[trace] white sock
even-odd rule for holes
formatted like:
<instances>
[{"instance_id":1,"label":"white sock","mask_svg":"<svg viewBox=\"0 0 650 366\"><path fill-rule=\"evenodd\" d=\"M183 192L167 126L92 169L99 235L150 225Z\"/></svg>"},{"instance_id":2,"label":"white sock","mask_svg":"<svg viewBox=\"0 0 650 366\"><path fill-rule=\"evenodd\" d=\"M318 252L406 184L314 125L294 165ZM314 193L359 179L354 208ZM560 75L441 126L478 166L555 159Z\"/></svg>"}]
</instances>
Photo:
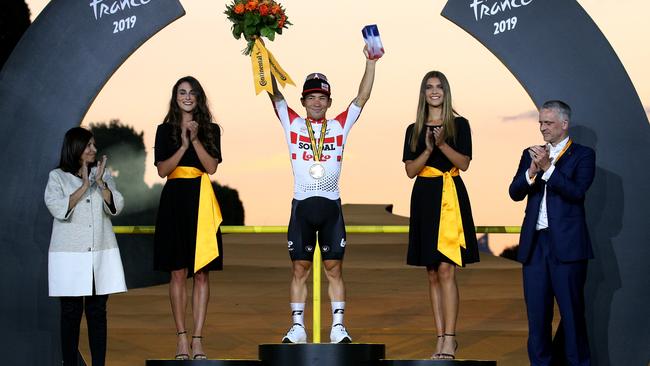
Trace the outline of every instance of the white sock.
<instances>
[{"instance_id":1,"label":"white sock","mask_svg":"<svg viewBox=\"0 0 650 366\"><path fill-rule=\"evenodd\" d=\"M343 324L344 313L345 309L345 302L331 302L332 314L332 326L336 325L337 324Z\"/></svg>"},{"instance_id":2,"label":"white sock","mask_svg":"<svg viewBox=\"0 0 650 366\"><path fill-rule=\"evenodd\" d=\"M303 326L304 328L304 315L305 303L290 303L291 308L292 312L292 318L293 324L299 324Z\"/></svg>"}]
</instances>

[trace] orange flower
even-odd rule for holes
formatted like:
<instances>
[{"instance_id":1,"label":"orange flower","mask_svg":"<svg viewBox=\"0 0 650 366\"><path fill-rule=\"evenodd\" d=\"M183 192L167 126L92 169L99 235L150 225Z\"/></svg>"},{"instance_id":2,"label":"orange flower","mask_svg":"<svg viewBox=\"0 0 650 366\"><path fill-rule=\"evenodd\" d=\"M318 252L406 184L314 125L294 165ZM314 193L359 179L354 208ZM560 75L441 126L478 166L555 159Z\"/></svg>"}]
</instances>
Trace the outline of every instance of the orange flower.
<instances>
[{"instance_id":1,"label":"orange flower","mask_svg":"<svg viewBox=\"0 0 650 366\"><path fill-rule=\"evenodd\" d=\"M275 4L277 5L273 5L271 9L271 13L275 15L279 13L280 13L281 9L280 5L279 5Z\"/></svg>"},{"instance_id":2,"label":"orange flower","mask_svg":"<svg viewBox=\"0 0 650 366\"><path fill-rule=\"evenodd\" d=\"M262 5L259 5L259 12L261 16L265 16L269 14L269 9L268 5L264 4L260 4Z\"/></svg>"},{"instance_id":3,"label":"orange flower","mask_svg":"<svg viewBox=\"0 0 650 366\"><path fill-rule=\"evenodd\" d=\"M239 3L234 7L234 11L236 14L240 14L244 13L245 9L245 7L243 3Z\"/></svg>"},{"instance_id":4,"label":"orange flower","mask_svg":"<svg viewBox=\"0 0 650 366\"><path fill-rule=\"evenodd\" d=\"M248 1L248 2L245 6L246 10L250 11L254 11L257 7L258 5L258 1L254 0L250 0L252 1Z\"/></svg>"},{"instance_id":5,"label":"orange flower","mask_svg":"<svg viewBox=\"0 0 650 366\"><path fill-rule=\"evenodd\" d=\"M287 18L286 15L283 14L278 22L278 27L281 28L283 27L285 22Z\"/></svg>"}]
</instances>

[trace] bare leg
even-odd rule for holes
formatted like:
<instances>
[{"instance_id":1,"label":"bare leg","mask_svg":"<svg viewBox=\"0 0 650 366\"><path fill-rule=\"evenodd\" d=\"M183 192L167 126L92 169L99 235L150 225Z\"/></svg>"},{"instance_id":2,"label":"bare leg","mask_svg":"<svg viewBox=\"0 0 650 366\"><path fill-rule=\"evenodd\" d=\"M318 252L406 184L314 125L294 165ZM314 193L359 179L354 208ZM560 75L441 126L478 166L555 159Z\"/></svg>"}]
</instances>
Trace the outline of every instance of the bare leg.
<instances>
[{"instance_id":1,"label":"bare leg","mask_svg":"<svg viewBox=\"0 0 650 366\"><path fill-rule=\"evenodd\" d=\"M306 281L308 277L311 267L312 263L308 261L300 260L296 260L292 262L292 270L293 274L291 283L290 288L290 298L292 303L305 303L307 298L307 288Z\"/></svg>"},{"instance_id":2,"label":"bare leg","mask_svg":"<svg viewBox=\"0 0 650 366\"><path fill-rule=\"evenodd\" d=\"M430 301L436 329L436 340L437 340L435 352L432 358L437 359L442 351L442 348L444 341L443 335L445 332L443 321L443 315L441 293L441 286L438 275L437 269L433 267L427 267L429 286Z\"/></svg>"},{"instance_id":3,"label":"bare leg","mask_svg":"<svg viewBox=\"0 0 650 366\"><path fill-rule=\"evenodd\" d=\"M456 323L458 314L459 300L459 295L455 275L455 265L447 263L441 263L438 269L438 274L442 291L442 302L444 325L444 332L445 334L443 347L441 353L455 356L457 345L455 334L456 334Z\"/></svg>"},{"instance_id":4,"label":"bare leg","mask_svg":"<svg viewBox=\"0 0 650 366\"><path fill-rule=\"evenodd\" d=\"M187 303L186 287L187 269L179 269L171 272L171 276L169 290L170 300L172 309L172 313L176 327L177 332L185 332L185 311ZM177 355L184 354L189 354L189 346L186 334L182 334L178 335L176 353Z\"/></svg>"},{"instance_id":5,"label":"bare leg","mask_svg":"<svg viewBox=\"0 0 650 366\"><path fill-rule=\"evenodd\" d=\"M205 354L202 347L202 339L197 337L202 337L202 329L205 322L210 293L209 282L209 271L201 271L195 273L194 277L192 305L193 309L194 329L192 341L192 350L193 356Z\"/></svg>"},{"instance_id":6,"label":"bare leg","mask_svg":"<svg viewBox=\"0 0 650 366\"><path fill-rule=\"evenodd\" d=\"M325 273L329 281L328 292L329 297L332 302L345 302L345 288L343 279L342 274L342 260L324 260L323 263L325 269Z\"/></svg>"}]
</instances>

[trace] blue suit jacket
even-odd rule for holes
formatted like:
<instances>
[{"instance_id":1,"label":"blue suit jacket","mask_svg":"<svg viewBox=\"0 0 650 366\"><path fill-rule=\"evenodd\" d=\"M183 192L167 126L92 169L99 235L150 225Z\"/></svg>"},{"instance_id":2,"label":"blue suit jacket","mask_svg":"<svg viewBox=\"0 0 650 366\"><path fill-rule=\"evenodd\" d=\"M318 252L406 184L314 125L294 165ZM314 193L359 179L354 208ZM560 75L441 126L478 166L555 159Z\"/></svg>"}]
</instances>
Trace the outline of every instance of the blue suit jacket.
<instances>
[{"instance_id":1,"label":"blue suit jacket","mask_svg":"<svg viewBox=\"0 0 650 366\"><path fill-rule=\"evenodd\" d=\"M557 163L555 169L548 181L544 182L541 178L543 172L538 173L533 185L528 185L525 175L532 162L527 149L523 151L517 172L512 181L509 188L510 197L515 201L520 201L528 197L520 238L517 260L524 264L528 261L533 243L540 207L545 185L547 193L546 199L549 230L551 241L551 252L559 261L566 262L584 260L594 257L585 219L584 201L586 192L592 183L595 173L595 153L593 149L573 142Z\"/></svg>"}]
</instances>

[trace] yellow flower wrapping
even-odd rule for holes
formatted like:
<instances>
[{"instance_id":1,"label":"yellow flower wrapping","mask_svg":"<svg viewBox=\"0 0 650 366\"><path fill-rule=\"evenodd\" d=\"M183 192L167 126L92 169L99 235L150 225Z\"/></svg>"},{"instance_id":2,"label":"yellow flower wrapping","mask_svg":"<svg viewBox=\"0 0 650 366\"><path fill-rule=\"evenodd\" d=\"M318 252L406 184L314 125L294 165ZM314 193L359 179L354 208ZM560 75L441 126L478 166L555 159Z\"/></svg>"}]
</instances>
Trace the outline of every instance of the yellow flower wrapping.
<instances>
[{"instance_id":1,"label":"yellow flower wrapping","mask_svg":"<svg viewBox=\"0 0 650 366\"><path fill-rule=\"evenodd\" d=\"M220 255L216 235L218 229L223 220L220 208L212 187L208 174L195 167L178 166L168 177L168 179L188 178L196 178L201 177L199 204L198 213L195 256L194 273L198 271Z\"/></svg>"},{"instance_id":2,"label":"yellow flower wrapping","mask_svg":"<svg viewBox=\"0 0 650 366\"><path fill-rule=\"evenodd\" d=\"M273 95L273 90L271 78L271 74L275 77L276 81L283 87L287 84L295 85L293 81L287 73L282 68L271 53L258 38L256 39L251 53L251 61L256 95L264 90Z\"/></svg>"},{"instance_id":3,"label":"yellow flower wrapping","mask_svg":"<svg viewBox=\"0 0 650 366\"><path fill-rule=\"evenodd\" d=\"M417 176L430 178L435 177L443 177L443 185L438 240L438 250L458 265L462 266L461 247L466 248L464 233L457 193L453 177L459 175L459 171L457 167L452 168L449 172L443 172L435 168L426 165Z\"/></svg>"}]
</instances>

